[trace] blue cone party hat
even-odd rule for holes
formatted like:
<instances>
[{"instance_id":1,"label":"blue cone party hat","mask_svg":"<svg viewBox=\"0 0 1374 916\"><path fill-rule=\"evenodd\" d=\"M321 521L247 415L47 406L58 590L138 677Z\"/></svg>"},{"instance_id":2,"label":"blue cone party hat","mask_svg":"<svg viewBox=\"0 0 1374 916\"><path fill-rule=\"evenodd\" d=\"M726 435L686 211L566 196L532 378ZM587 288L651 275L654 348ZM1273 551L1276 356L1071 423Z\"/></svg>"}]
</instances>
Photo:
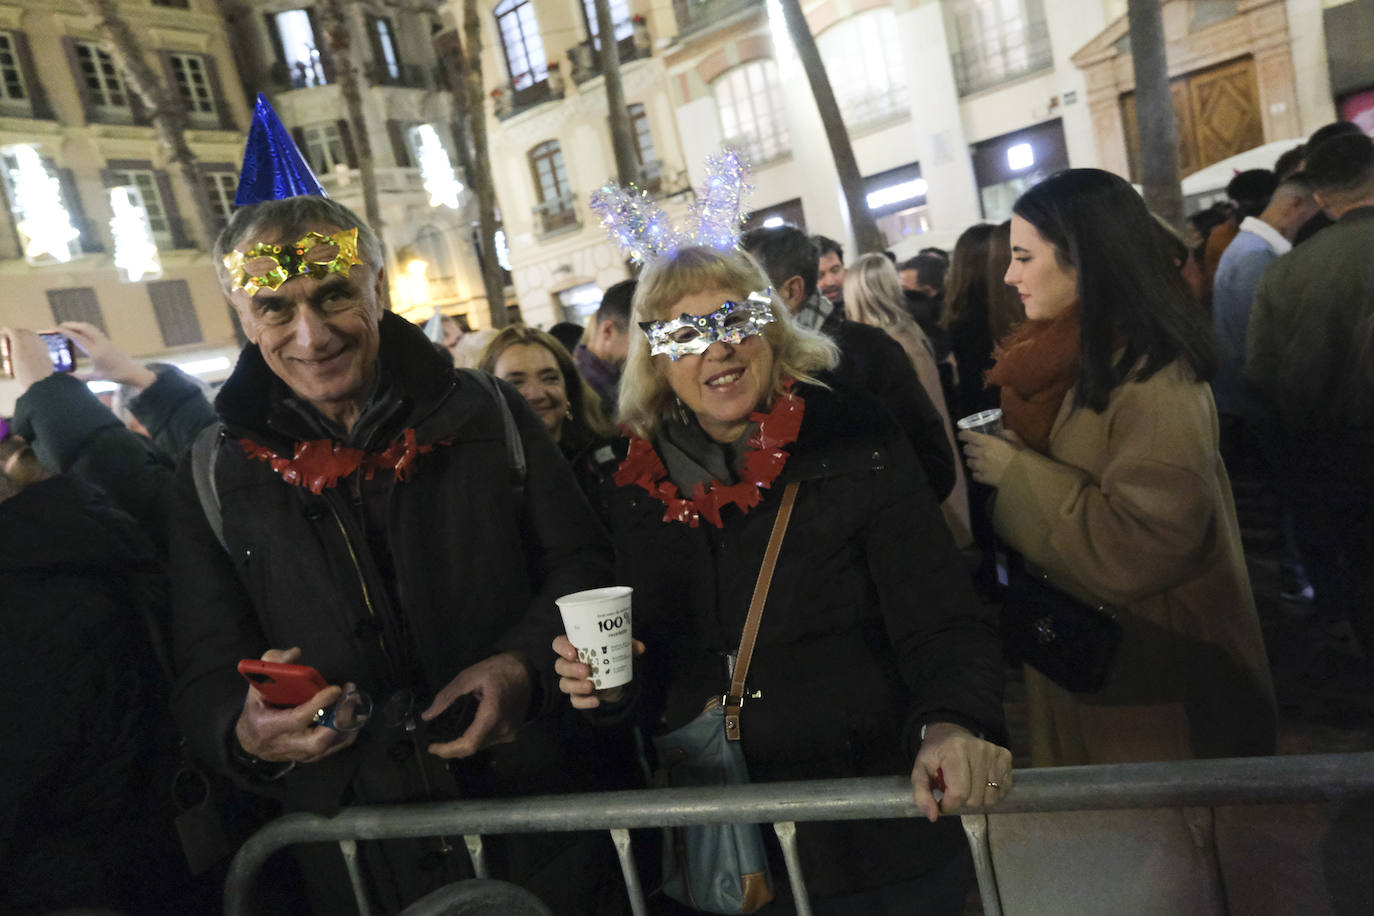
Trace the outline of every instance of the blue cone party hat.
<instances>
[{"instance_id":1,"label":"blue cone party hat","mask_svg":"<svg viewBox=\"0 0 1374 916\"><path fill-rule=\"evenodd\" d=\"M264 95L259 92L248 138L234 206L241 206L301 195L328 196L302 156L295 143Z\"/></svg>"}]
</instances>

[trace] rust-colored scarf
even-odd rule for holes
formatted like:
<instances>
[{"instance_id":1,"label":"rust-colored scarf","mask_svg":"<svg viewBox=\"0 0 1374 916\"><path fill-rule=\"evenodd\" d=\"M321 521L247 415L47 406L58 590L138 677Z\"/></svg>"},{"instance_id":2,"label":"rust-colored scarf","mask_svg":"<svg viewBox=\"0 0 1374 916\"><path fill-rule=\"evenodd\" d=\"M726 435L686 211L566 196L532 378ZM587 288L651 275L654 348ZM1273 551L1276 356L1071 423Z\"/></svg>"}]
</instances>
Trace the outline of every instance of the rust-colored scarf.
<instances>
[{"instance_id":1,"label":"rust-colored scarf","mask_svg":"<svg viewBox=\"0 0 1374 916\"><path fill-rule=\"evenodd\" d=\"M986 374L989 384L1000 386L1004 427L1018 434L1027 445L1042 453L1047 453L1050 433L1066 394L1078 382L1080 365L1081 325L1078 309L1074 308L1053 319L1042 321L1026 321L997 346L994 365Z\"/></svg>"}]
</instances>

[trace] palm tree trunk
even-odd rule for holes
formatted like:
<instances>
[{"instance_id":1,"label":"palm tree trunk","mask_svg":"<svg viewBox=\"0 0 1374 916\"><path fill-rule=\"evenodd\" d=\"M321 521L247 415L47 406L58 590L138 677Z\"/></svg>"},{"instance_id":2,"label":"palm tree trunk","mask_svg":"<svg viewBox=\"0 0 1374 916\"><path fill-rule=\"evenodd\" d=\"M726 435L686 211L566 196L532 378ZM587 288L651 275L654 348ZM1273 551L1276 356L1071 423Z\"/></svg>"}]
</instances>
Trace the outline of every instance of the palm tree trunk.
<instances>
[{"instance_id":1,"label":"palm tree trunk","mask_svg":"<svg viewBox=\"0 0 1374 916\"><path fill-rule=\"evenodd\" d=\"M360 79L352 58L351 43L346 11L341 0L321 0L319 7L325 43L332 59L351 130L354 149L357 157L363 194L364 216L369 225L380 239L383 225L381 217L370 137L362 103Z\"/></svg>"},{"instance_id":2,"label":"palm tree trunk","mask_svg":"<svg viewBox=\"0 0 1374 916\"><path fill-rule=\"evenodd\" d=\"M886 247L886 243L867 206L862 177L821 57L800 6L800 0L779 0L787 28L811 87L831 151L845 199L858 253L882 252Z\"/></svg>"},{"instance_id":3,"label":"palm tree trunk","mask_svg":"<svg viewBox=\"0 0 1374 916\"><path fill-rule=\"evenodd\" d=\"M599 52L608 106L613 148L619 182L622 186L639 185L640 171L620 70L619 50L608 0L594 0L600 48Z\"/></svg>"},{"instance_id":4,"label":"palm tree trunk","mask_svg":"<svg viewBox=\"0 0 1374 916\"><path fill-rule=\"evenodd\" d=\"M1161 0L1128 0L1129 33L1135 80L1136 115L1140 142L1141 184L1146 205L1159 217L1180 232L1184 229L1184 209L1180 172L1179 140L1169 83Z\"/></svg>"},{"instance_id":5,"label":"palm tree trunk","mask_svg":"<svg viewBox=\"0 0 1374 916\"><path fill-rule=\"evenodd\" d=\"M497 230L495 189L492 174L488 141L481 57L481 24L478 0L464 0L464 39L463 46L465 69L467 123L472 142L473 171L469 174L478 199L479 231L483 254L481 265L492 327L501 328L508 324L504 283L497 257L496 234Z\"/></svg>"}]
</instances>

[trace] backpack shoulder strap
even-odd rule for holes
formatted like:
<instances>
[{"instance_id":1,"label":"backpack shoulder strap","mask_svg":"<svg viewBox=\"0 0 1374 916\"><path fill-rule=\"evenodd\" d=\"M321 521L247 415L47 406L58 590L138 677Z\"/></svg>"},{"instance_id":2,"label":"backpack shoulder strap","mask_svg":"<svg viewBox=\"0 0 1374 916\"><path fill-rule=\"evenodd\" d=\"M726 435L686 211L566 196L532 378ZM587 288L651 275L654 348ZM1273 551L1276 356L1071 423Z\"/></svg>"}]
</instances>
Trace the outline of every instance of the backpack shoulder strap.
<instances>
[{"instance_id":1,"label":"backpack shoulder strap","mask_svg":"<svg viewBox=\"0 0 1374 916\"><path fill-rule=\"evenodd\" d=\"M511 408L495 378L488 373L474 369L462 369L464 373L475 380L488 391L497 403L502 419L509 468L517 489L523 489L527 468L524 446Z\"/></svg>"},{"instance_id":2,"label":"backpack shoulder strap","mask_svg":"<svg viewBox=\"0 0 1374 916\"><path fill-rule=\"evenodd\" d=\"M197 494L205 517L221 546L227 551L227 546L223 532L223 517L215 474L223 423L216 422L205 428L198 434L191 448L192 471Z\"/></svg>"}]
</instances>

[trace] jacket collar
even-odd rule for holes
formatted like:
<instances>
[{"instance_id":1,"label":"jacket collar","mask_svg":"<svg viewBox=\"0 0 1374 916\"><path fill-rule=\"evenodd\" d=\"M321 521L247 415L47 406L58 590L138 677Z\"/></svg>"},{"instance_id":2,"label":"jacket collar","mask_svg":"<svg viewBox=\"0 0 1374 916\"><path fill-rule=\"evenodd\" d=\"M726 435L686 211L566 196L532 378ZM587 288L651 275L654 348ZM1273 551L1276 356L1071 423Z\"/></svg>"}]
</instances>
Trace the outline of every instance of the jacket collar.
<instances>
[{"instance_id":1,"label":"jacket collar","mask_svg":"<svg viewBox=\"0 0 1374 916\"><path fill-rule=\"evenodd\" d=\"M432 413L452 386L454 375L451 363L435 349L419 328L389 312L382 313L379 335L379 384L357 427L373 446L400 427L415 425ZM338 438L327 434L328 426L269 369L258 346L250 344L243 349L234 370L214 401L217 412L232 435L246 436L284 454L289 453L288 442L319 438Z\"/></svg>"}]
</instances>

